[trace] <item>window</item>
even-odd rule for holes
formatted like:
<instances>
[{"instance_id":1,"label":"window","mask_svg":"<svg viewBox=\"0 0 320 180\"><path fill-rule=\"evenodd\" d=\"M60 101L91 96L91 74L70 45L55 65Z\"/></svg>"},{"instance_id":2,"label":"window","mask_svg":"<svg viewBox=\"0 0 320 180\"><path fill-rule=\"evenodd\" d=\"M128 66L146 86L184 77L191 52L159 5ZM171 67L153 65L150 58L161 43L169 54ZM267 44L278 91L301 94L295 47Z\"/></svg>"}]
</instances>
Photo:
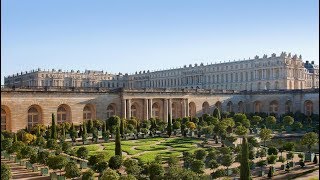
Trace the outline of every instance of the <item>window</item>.
<instances>
[{"instance_id":1,"label":"window","mask_svg":"<svg viewBox=\"0 0 320 180\"><path fill-rule=\"evenodd\" d=\"M92 119L92 113L91 108L87 105L86 105L83 110L83 120L86 121Z\"/></svg>"},{"instance_id":2,"label":"window","mask_svg":"<svg viewBox=\"0 0 320 180\"><path fill-rule=\"evenodd\" d=\"M270 104L269 109L269 113L277 113L278 111L278 106L279 106L277 101L272 101Z\"/></svg>"},{"instance_id":3,"label":"window","mask_svg":"<svg viewBox=\"0 0 320 180\"><path fill-rule=\"evenodd\" d=\"M158 118L159 118L160 112L159 105L156 103L155 102L152 106L152 113L151 117Z\"/></svg>"},{"instance_id":4,"label":"window","mask_svg":"<svg viewBox=\"0 0 320 180\"><path fill-rule=\"evenodd\" d=\"M230 100L227 104L227 111L229 112L233 112L233 104Z\"/></svg>"},{"instance_id":5,"label":"window","mask_svg":"<svg viewBox=\"0 0 320 180\"><path fill-rule=\"evenodd\" d=\"M309 116L313 114L313 105L312 101L308 100L306 101L305 102L305 113L308 117Z\"/></svg>"},{"instance_id":6,"label":"window","mask_svg":"<svg viewBox=\"0 0 320 180\"><path fill-rule=\"evenodd\" d=\"M39 120L39 115L40 115L38 111L35 107L31 107L28 111L28 129L30 130L34 125L38 124Z\"/></svg>"},{"instance_id":7,"label":"window","mask_svg":"<svg viewBox=\"0 0 320 180\"><path fill-rule=\"evenodd\" d=\"M57 123L59 124L67 121L67 110L64 108L66 107L60 106L57 111Z\"/></svg>"}]
</instances>

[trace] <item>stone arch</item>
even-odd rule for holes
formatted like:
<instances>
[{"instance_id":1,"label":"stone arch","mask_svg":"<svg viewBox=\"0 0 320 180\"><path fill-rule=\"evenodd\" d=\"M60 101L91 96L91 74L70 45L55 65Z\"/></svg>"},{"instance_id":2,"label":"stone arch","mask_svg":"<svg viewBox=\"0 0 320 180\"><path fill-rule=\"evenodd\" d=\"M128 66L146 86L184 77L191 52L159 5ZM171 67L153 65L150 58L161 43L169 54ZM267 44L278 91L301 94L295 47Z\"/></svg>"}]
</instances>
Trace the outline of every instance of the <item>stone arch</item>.
<instances>
[{"instance_id":1,"label":"stone arch","mask_svg":"<svg viewBox=\"0 0 320 180\"><path fill-rule=\"evenodd\" d=\"M107 108L106 113L107 111L107 118L109 118L116 115L116 105L113 103L112 103L108 105Z\"/></svg>"},{"instance_id":2,"label":"stone arch","mask_svg":"<svg viewBox=\"0 0 320 180\"><path fill-rule=\"evenodd\" d=\"M27 114L28 112L27 127L29 129L31 129L34 125L39 124L43 124L42 115L42 108L38 105L31 105L28 109Z\"/></svg>"},{"instance_id":3,"label":"stone arch","mask_svg":"<svg viewBox=\"0 0 320 180\"><path fill-rule=\"evenodd\" d=\"M222 110L222 103L219 101L218 100L215 104L215 107L219 109L221 112Z\"/></svg>"},{"instance_id":4,"label":"stone arch","mask_svg":"<svg viewBox=\"0 0 320 180\"><path fill-rule=\"evenodd\" d=\"M136 102L134 102L131 106L131 117L134 117L140 120L144 119L143 118L142 109L140 105Z\"/></svg>"},{"instance_id":5,"label":"stone arch","mask_svg":"<svg viewBox=\"0 0 320 180\"><path fill-rule=\"evenodd\" d=\"M270 82L266 82L266 88L267 90L271 89L271 85Z\"/></svg>"},{"instance_id":6,"label":"stone arch","mask_svg":"<svg viewBox=\"0 0 320 180\"><path fill-rule=\"evenodd\" d=\"M57 111L57 123L59 124L65 122L71 122L72 117L71 116L71 109L69 105L65 104L62 104L58 106Z\"/></svg>"},{"instance_id":7,"label":"stone arch","mask_svg":"<svg viewBox=\"0 0 320 180\"><path fill-rule=\"evenodd\" d=\"M160 106L158 102L154 103L153 102L152 109L152 113L151 117L154 118L160 118Z\"/></svg>"},{"instance_id":8,"label":"stone arch","mask_svg":"<svg viewBox=\"0 0 320 180\"><path fill-rule=\"evenodd\" d=\"M196 116L196 106L194 102L190 102L189 105L189 116L194 117Z\"/></svg>"},{"instance_id":9,"label":"stone arch","mask_svg":"<svg viewBox=\"0 0 320 180\"><path fill-rule=\"evenodd\" d=\"M259 113L262 112L262 103L259 101L255 101L254 104L254 111L255 113Z\"/></svg>"},{"instance_id":10,"label":"stone arch","mask_svg":"<svg viewBox=\"0 0 320 180\"><path fill-rule=\"evenodd\" d=\"M279 105L278 101L274 100L270 102L269 105L269 113L273 113L277 114L279 110Z\"/></svg>"},{"instance_id":11,"label":"stone arch","mask_svg":"<svg viewBox=\"0 0 320 180\"><path fill-rule=\"evenodd\" d=\"M304 111L305 115L309 116L313 114L313 102L310 100L306 100L304 103Z\"/></svg>"},{"instance_id":12,"label":"stone arch","mask_svg":"<svg viewBox=\"0 0 320 180\"><path fill-rule=\"evenodd\" d=\"M206 100L202 105L202 113L205 114L210 114L210 107L208 102Z\"/></svg>"},{"instance_id":13,"label":"stone arch","mask_svg":"<svg viewBox=\"0 0 320 180\"><path fill-rule=\"evenodd\" d=\"M88 121L86 120L94 119L96 118L95 113L96 115L95 110L95 106L92 104L86 104L83 109L83 121Z\"/></svg>"},{"instance_id":14,"label":"stone arch","mask_svg":"<svg viewBox=\"0 0 320 180\"><path fill-rule=\"evenodd\" d=\"M287 102L286 100L285 107L285 113L289 113L292 112L292 101L288 100Z\"/></svg>"},{"instance_id":15,"label":"stone arch","mask_svg":"<svg viewBox=\"0 0 320 180\"><path fill-rule=\"evenodd\" d=\"M241 101L239 101L238 104L238 112L240 113L244 113L245 112L244 109L244 103Z\"/></svg>"},{"instance_id":16,"label":"stone arch","mask_svg":"<svg viewBox=\"0 0 320 180\"><path fill-rule=\"evenodd\" d=\"M227 111L229 112L233 112L233 104L230 100L227 104Z\"/></svg>"},{"instance_id":17,"label":"stone arch","mask_svg":"<svg viewBox=\"0 0 320 180\"><path fill-rule=\"evenodd\" d=\"M11 112L8 106L2 105L1 106L1 131L6 130L7 130L11 129Z\"/></svg>"}]
</instances>

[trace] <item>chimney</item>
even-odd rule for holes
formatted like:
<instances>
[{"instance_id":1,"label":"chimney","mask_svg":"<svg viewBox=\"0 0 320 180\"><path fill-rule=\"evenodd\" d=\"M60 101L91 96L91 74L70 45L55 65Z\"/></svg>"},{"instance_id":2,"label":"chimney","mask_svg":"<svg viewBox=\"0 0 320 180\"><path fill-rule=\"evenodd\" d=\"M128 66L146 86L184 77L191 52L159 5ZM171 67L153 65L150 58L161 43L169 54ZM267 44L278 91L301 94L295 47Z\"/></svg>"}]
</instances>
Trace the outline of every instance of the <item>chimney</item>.
<instances>
[{"instance_id":1,"label":"chimney","mask_svg":"<svg viewBox=\"0 0 320 180\"><path fill-rule=\"evenodd\" d=\"M311 64L314 64L314 61L311 61Z\"/></svg>"}]
</instances>

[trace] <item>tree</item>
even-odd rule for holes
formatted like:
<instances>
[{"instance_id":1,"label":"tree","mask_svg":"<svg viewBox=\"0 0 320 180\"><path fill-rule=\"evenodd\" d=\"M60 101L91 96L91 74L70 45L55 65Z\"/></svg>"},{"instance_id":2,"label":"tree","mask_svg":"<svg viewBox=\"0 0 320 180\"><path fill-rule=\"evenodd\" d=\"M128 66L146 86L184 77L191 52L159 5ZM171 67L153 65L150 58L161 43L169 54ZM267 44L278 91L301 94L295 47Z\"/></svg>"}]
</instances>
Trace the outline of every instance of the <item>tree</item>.
<instances>
[{"instance_id":1,"label":"tree","mask_svg":"<svg viewBox=\"0 0 320 180\"><path fill-rule=\"evenodd\" d=\"M162 179L162 178L164 174L164 169L161 164L160 164L153 162L149 165L149 166L148 170L150 174L150 179L154 180L158 179Z\"/></svg>"},{"instance_id":2,"label":"tree","mask_svg":"<svg viewBox=\"0 0 320 180\"><path fill-rule=\"evenodd\" d=\"M262 119L260 116L252 116L251 123L254 127L255 127L261 123Z\"/></svg>"},{"instance_id":3,"label":"tree","mask_svg":"<svg viewBox=\"0 0 320 180\"><path fill-rule=\"evenodd\" d=\"M221 165L222 165L227 167L227 171L230 165L231 166L234 161L233 156L229 154L224 154L222 157L221 161Z\"/></svg>"},{"instance_id":4,"label":"tree","mask_svg":"<svg viewBox=\"0 0 320 180\"><path fill-rule=\"evenodd\" d=\"M36 151L31 147L29 146L25 146L21 148L21 149L17 154L17 155L19 158L20 159L26 159L30 158L31 155L36 153Z\"/></svg>"},{"instance_id":5,"label":"tree","mask_svg":"<svg viewBox=\"0 0 320 180\"><path fill-rule=\"evenodd\" d=\"M172 132L171 119L170 114L168 114L168 121L167 130L167 134L170 138Z\"/></svg>"},{"instance_id":6,"label":"tree","mask_svg":"<svg viewBox=\"0 0 320 180\"><path fill-rule=\"evenodd\" d=\"M38 153L37 162L41 164L47 165L48 160L49 156L49 152L47 151L41 151Z\"/></svg>"},{"instance_id":7,"label":"tree","mask_svg":"<svg viewBox=\"0 0 320 180\"><path fill-rule=\"evenodd\" d=\"M181 123L179 121L175 121L173 124L173 129L176 130L181 128Z\"/></svg>"},{"instance_id":8,"label":"tree","mask_svg":"<svg viewBox=\"0 0 320 180\"><path fill-rule=\"evenodd\" d=\"M212 116L219 119L220 120L221 119L220 110L217 108L215 108L213 112L213 115Z\"/></svg>"},{"instance_id":9,"label":"tree","mask_svg":"<svg viewBox=\"0 0 320 180\"><path fill-rule=\"evenodd\" d=\"M278 153L278 152L277 148L273 147L269 147L268 150L268 155L277 155Z\"/></svg>"},{"instance_id":10,"label":"tree","mask_svg":"<svg viewBox=\"0 0 320 180\"><path fill-rule=\"evenodd\" d=\"M97 120L93 120L93 127L98 128L96 129L101 130L103 125L103 121L101 120L95 119Z\"/></svg>"},{"instance_id":11,"label":"tree","mask_svg":"<svg viewBox=\"0 0 320 180\"><path fill-rule=\"evenodd\" d=\"M87 128L87 132L90 133L92 133L93 129L93 122L90 118L90 120L88 120Z\"/></svg>"},{"instance_id":12,"label":"tree","mask_svg":"<svg viewBox=\"0 0 320 180\"><path fill-rule=\"evenodd\" d=\"M97 144L98 140L98 129L95 127L93 127L92 134L93 134L92 141L95 141Z\"/></svg>"},{"instance_id":13,"label":"tree","mask_svg":"<svg viewBox=\"0 0 320 180\"><path fill-rule=\"evenodd\" d=\"M53 112L52 114L52 118L51 133L51 139L57 139L57 128L55 122L55 116Z\"/></svg>"},{"instance_id":14,"label":"tree","mask_svg":"<svg viewBox=\"0 0 320 180\"><path fill-rule=\"evenodd\" d=\"M273 177L273 173L274 173L272 166L269 167L268 176L269 178Z\"/></svg>"},{"instance_id":15,"label":"tree","mask_svg":"<svg viewBox=\"0 0 320 180\"><path fill-rule=\"evenodd\" d=\"M283 122L285 126L291 126L294 122L294 118L290 116L286 116L283 118Z\"/></svg>"},{"instance_id":16,"label":"tree","mask_svg":"<svg viewBox=\"0 0 320 180\"><path fill-rule=\"evenodd\" d=\"M203 160L193 160L191 163L191 170L196 173L201 174L203 173L204 167L205 164L204 164Z\"/></svg>"},{"instance_id":17,"label":"tree","mask_svg":"<svg viewBox=\"0 0 320 180\"><path fill-rule=\"evenodd\" d=\"M87 131L86 124L87 123L83 122L83 126L82 139L84 145L87 140L87 135L88 137Z\"/></svg>"},{"instance_id":18,"label":"tree","mask_svg":"<svg viewBox=\"0 0 320 180\"><path fill-rule=\"evenodd\" d=\"M62 155L59 155L55 156L49 156L47 164L48 164L49 168L50 168L54 170L60 169L60 170L65 167L67 163L67 159L63 156Z\"/></svg>"},{"instance_id":19,"label":"tree","mask_svg":"<svg viewBox=\"0 0 320 180\"><path fill-rule=\"evenodd\" d=\"M170 155L170 157L168 159L168 166L170 167L177 166L179 162L179 158L178 157L174 155Z\"/></svg>"},{"instance_id":20,"label":"tree","mask_svg":"<svg viewBox=\"0 0 320 180\"><path fill-rule=\"evenodd\" d=\"M89 157L88 161L88 165L93 166L98 163L104 161L105 157L106 159L105 154L100 153L102 154L93 155Z\"/></svg>"},{"instance_id":21,"label":"tree","mask_svg":"<svg viewBox=\"0 0 320 180\"><path fill-rule=\"evenodd\" d=\"M82 173L82 180L93 180L94 178L94 171L92 169L88 169L88 170Z\"/></svg>"},{"instance_id":22,"label":"tree","mask_svg":"<svg viewBox=\"0 0 320 180\"><path fill-rule=\"evenodd\" d=\"M36 140L36 136L32 134L28 133L24 133L22 139L23 142L29 145L30 143Z\"/></svg>"},{"instance_id":23,"label":"tree","mask_svg":"<svg viewBox=\"0 0 320 180\"><path fill-rule=\"evenodd\" d=\"M213 178L217 178L225 176L226 174L224 169L219 169L217 170L211 174L212 179Z\"/></svg>"},{"instance_id":24,"label":"tree","mask_svg":"<svg viewBox=\"0 0 320 180\"><path fill-rule=\"evenodd\" d=\"M103 139L109 139L109 132L107 132L107 129L106 124L103 120L102 133Z\"/></svg>"},{"instance_id":25,"label":"tree","mask_svg":"<svg viewBox=\"0 0 320 180\"><path fill-rule=\"evenodd\" d=\"M205 150L201 149L199 149L195 151L194 154L196 159L199 160L204 160L207 154Z\"/></svg>"},{"instance_id":26,"label":"tree","mask_svg":"<svg viewBox=\"0 0 320 180\"><path fill-rule=\"evenodd\" d=\"M116 132L115 145L115 155L119 155L121 158L122 154L121 144L120 133L118 125L116 128Z\"/></svg>"},{"instance_id":27,"label":"tree","mask_svg":"<svg viewBox=\"0 0 320 180\"><path fill-rule=\"evenodd\" d=\"M66 137L65 127L63 123L62 125L61 133L60 140L63 141L64 141Z\"/></svg>"},{"instance_id":28,"label":"tree","mask_svg":"<svg viewBox=\"0 0 320 180\"><path fill-rule=\"evenodd\" d=\"M113 129L114 126L118 126L119 128L120 124L120 117L116 116L114 116L110 117L107 121L107 126L111 134L112 132L112 134L116 132L113 131Z\"/></svg>"},{"instance_id":29,"label":"tree","mask_svg":"<svg viewBox=\"0 0 320 180\"><path fill-rule=\"evenodd\" d=\"M21 152L20 151L24 146L25 148L25 144L23 142L19 141L15 142L11 145L13 146L8 147L7 150L7 151L9 154Z\"/></svg>"},{"instance_id":30,"label":"tree","mask_svg":"<svg viewBox=\"0 0 320 180\"><path fill-rule=\"evenodd\" d=\"M119 175L116 171L109 168L105 170L102 175L100 179L103 180L119 180L120 176Z\"/></svg>"},{"instance_id":31,"label":"tree","mask_svg":"<svg viewBox=\"0 0 320 180\"><path fill-rule=\"evenodd\" d=\"M122 163L122 157L118 155L114 155L116 156L112 156L109 160L109 167L112 169L119 169L121 167Z\"/></svg>"},{"instance_id":32,"label":"tree","mask_svg":"<svg viewBox=\"0 0 320 180\"><path fill-rule=\"evenodd\" d=\"M77 157L84 159L87 159L89 152L87 148L85 147L81 147L77 150L76 154L77 152Z\"/></svg>"},{"instance_id":33,"label":"tree","mask_svg":"<svg viewBox=\"0 0 320 180\"><path fill-rule=\"evenodd\" d=\"M1 141L1 151L5 150L11 146L12 146L13 139L9 138L7 138Z\"/></svg>"},{"instance_id":34,"label":"tree","mask_svg":"<svg viewBox=\"0 0 320 180\"><path fill-rule=\"evenodd\" d=\"M93 166L93 169L101 175L102 174L104 170L108 168L108 162L107 162L103 160L104 161L99 162Z\"/></svg>"},{"instance_id":35,"label":"tree","mask_svg":"<svg viewBox=\"0 0 320 180\"><path fill-rule=\"evenodd\" d=\"M66 142L66 141L62 143L62 151L68 154L70 151L72 146L70 142Z\"/></svg>"},{"instance_id":36,"label":"tree","mask_svg":"<svg viewBox=\"0 0 320 180\"><path fill-rule=\"evenodd\" d=\"M306 145L308 149L309 152L311 152L311 147L315 144L319 142L318 136L317 134L313 132L309 132L309 133L304 134L301 140L301 144L304 145Z\"/></svg>"},{"instance_id":37,"label":"tree","mask_svg":"<svg viewBox=\"0 0 320 180\"><path fill-rule=\"evenodd\" d=\"M277 157L277 155L269 155L267 158L268 165L269 164L275 164Z\"/></svg>"},{"instance_id":38,"label":"tree","mask_svg":"<svg viewBox=\"0 0 320 180\"><path fill-rule=\"evenodd\" d=\"M239 136L243 136L247 134L248 133L248 129L244 126L240 125L241 126L237 126L236 129L235 133Z\"/></svg>"},{"instance_id":39,"label":"tree","mask_svg":"<svg viewBox=\"0 0 320 180\"><path fill-rule=\"evenodd\" d=\"M249 149L248 145L247 140L244 136L243 138L241 151L241 155L240 172L240 179L242 180L246 180L251 179L250 175L249 160Z\"/></svg>"},{"instance_id":40,"label":"tree","mask_svg":"<svg viewBox=\"0 0 320 180\"><path fill-rule=\"evenodd\" d=\"M313 161L314 164L317 164L318 162L317 156L315 154Z\"/></svg>"},{"instance_id":41,"label":"tree","mask_svg":"<svg viewBox=\"0 0 320 180\"><path fill-rule=\"evenodd\" d=\"M137 161L133 159L126 159L123 164L125 166L127 174L132 174L130 175L138 176L142 170Z\"/></svg>"},{"instance_id":42,"label":"tree","mask_svg":"<svg viewBox=\"0 0 320 180\"><path fill-rule=\"evenodd\" d=\"M74 125L73 122L69 131L70 136L73 142L76 142L77 135L78 135Z\"/></svg>"},{"instance_id":43,"label":"tree","mask_svg":"<svg viewBox=\"0 0 320 180\"><path fill-rule=\"evenodd\" d=\"M188 122L187 125L188 128L193 131L196 127L195 123L193 122Z\"/></svg>"},{"instance_id":44,"label":"tree","mask_svg":"<svg viewBox=\"0 0 320 180\"><path fill-rule=\"evenodd\" d=\"M273 116L268 116L266 119L266 123L272 130L273 127L276 123L276 118Z\"/></svg>"},{"instance_id":45,"label":"tree","mask_svg":"<svg viewBox=\"0 0 320 180\"><path fill-rule=\"evenodd\" d=\"M294 151L295 149L296 144L293 142L285 142L287 143L283 144L282 149L286 151Z\"/></svg>"},{"instance_id":46,"label":"tree","mask_svg":"<svg viewBox=\"0 0 320 180\"><path fill-rule=\"evenodd\" d=\"M121 137L124 137L125 121L125 119L121 119L120 124L120 131Z\"/></svg>"},{"instance_id":47,"label":"tree","mask_svg":"<svg viewBox=\"0 0 320 180\"><path fill-rule=\"evenodd\" d=\"M12 176L12 174L10 168L8 165L2 162L1 163L1 180L10 180Z\"/></svg>"},{"instance_id":48,"label":"tree","mask_svg":"<svg viewBox=\"0 0 320 180\"><path fill-rule=\"evenodd\" d=\"M81 172L77 166L77 164L75 162L71 161L70 162L69 161L65 167L65 173L66 171L65 175L67 178L71 178L72 179L76 177L79 177L81 174Z\"/></svg>"},{"instance_id":49,"label":"tree","mask_svg":"<svg viewBox=\"0 0 320 180\"><path fill-rule=\"evenodd\" d=\"M17 138L17 134L15 132L13 135L13 142L17 142L18 141Z\"/></svg>"},{"instance_id":50,"label":"tree","mask_svg":"<svg viewBox=\"0 0 320 180\"><path fill-rule=\"evenodd\" d=\"M264 143L264 146L266 146L266 141L270 140L272 137L271 133L273 132L269 129L264 128L266 129L261 129L260 134L259 132L259 136Z\"/></svg>"}]
</instances>

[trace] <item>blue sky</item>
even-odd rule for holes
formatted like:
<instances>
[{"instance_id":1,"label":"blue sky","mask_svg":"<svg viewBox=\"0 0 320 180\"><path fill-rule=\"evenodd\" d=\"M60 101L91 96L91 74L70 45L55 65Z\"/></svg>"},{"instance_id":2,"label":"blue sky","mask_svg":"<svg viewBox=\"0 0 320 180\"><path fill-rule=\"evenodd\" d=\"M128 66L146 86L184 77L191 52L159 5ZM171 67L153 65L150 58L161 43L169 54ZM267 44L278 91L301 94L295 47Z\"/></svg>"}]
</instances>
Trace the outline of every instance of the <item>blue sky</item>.
<instances>
[{"instance_id":1,"label":"blue sky","mask_svg":"<svg viewBox=\"0 0 320 180\"><path fill-rule=\"evenodd\" d=\"M1 77L3 85L3 76L11 75L18 72L31 70L39 67L43 69L83 70L87 69L102 70L114 73L121 72L133 73L142 70L154 70L171 68L196 63L207 63L242 59L264 54L279 53L283 51L302 54L304 60L314 60L318 65L319 47L319 21L318 0L198 0L126 0L113 1L101 0L45 0L1 0Z\"/></svg>"}]
</instances>

